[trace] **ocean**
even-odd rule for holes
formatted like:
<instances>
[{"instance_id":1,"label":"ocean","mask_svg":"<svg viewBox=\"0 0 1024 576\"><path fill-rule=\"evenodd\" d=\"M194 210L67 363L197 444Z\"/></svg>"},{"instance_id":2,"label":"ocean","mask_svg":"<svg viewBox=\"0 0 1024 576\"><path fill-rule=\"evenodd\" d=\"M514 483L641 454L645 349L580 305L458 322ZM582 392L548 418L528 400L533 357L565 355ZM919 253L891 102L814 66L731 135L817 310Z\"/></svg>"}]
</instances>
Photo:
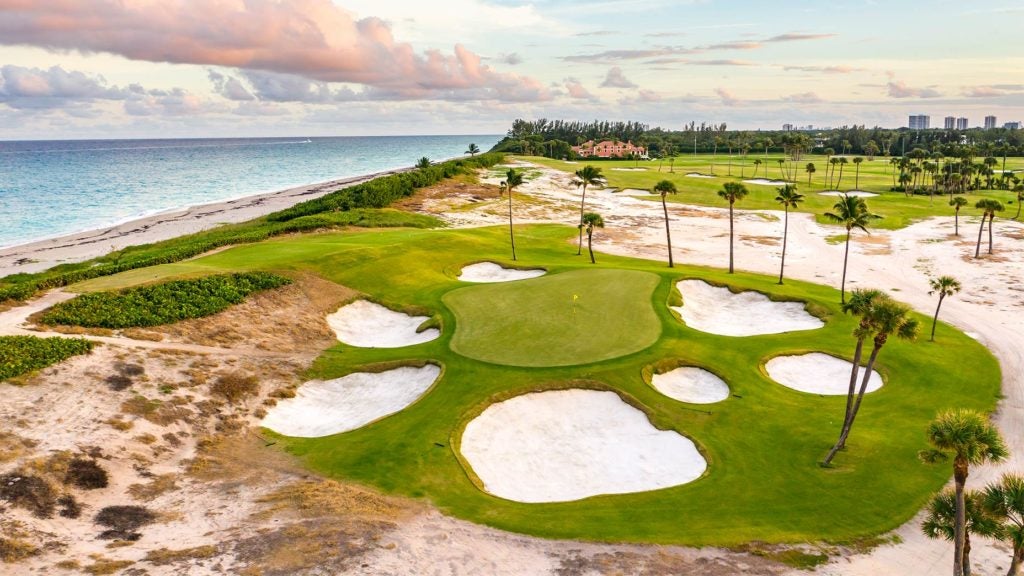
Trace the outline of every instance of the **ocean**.
<instances>
[{"instance_id":1,"label":"ocean","mask_svg":"<svg viewBox=\"0 0 1024 576\"><path fill-rule=\"evenodd\" d=\"M222 201L329 180L359 176L412 165L423 155L435 161L461 156L471 142L486 152L501 136L431 136L130 140L0 141L0 247L8 247L57 236L110 226L129 220L200 204Z\"/></svg>"}]
</instances>

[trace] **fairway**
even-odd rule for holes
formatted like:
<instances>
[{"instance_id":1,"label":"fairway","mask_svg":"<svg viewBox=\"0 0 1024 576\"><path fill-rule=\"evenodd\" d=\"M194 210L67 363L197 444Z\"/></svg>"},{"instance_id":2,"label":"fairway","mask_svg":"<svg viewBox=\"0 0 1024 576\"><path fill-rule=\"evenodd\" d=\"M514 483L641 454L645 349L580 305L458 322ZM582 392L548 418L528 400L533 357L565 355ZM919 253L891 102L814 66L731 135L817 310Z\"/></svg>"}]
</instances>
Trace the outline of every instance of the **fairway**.
<instances>
[{"instance_id":1,"label":"fairway","mask_svg":"<svg viewBox=\"0 0 1024 576\"><path fill-rule=\"evenodd\" d=\"M497 364L533 367L579 365L615 358L639 351L655 343L662 332L660 322L652 307L651 297L660 277L650 273L622 270L597 269L573 271L520 282L470 287L451 292L442 299L456 315L456 330L451 343L452 350L465 356Z\"/></svg>"}]
</instances>

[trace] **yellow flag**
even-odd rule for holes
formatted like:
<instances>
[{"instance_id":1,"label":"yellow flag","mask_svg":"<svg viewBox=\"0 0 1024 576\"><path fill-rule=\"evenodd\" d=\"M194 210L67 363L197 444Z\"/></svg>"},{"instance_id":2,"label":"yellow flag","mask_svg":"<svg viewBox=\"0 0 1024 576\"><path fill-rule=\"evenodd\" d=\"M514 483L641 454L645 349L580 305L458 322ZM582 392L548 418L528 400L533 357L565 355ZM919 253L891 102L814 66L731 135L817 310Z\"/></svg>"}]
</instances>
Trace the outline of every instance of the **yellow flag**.
<instances>
[{"instance_id":1,"label":"yellow flag","mask_svg":"<svg viewBox=\"0 0 1024 576\"><path fill-rule=\"evenodd\" d=\"M575 302L580 297L576 294L574 294L573 297L573 301Z\"/></svg>"}]
</instances>

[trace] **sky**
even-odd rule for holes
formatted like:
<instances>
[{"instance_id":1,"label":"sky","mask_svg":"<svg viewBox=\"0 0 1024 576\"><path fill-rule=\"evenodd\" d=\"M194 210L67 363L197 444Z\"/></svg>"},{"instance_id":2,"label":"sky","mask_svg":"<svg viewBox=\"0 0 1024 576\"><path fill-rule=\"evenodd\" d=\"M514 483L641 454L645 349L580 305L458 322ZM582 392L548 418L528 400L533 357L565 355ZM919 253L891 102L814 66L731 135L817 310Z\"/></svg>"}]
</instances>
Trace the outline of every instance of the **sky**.
<instances>
[{"instance_id":1,"label":"sky","mask_svg":"<svg viewBox=\"0 0 1024 576\"><path fill-rule=\"evenodd\" d=\"M928 113L940 128L944 116L967 116L974 127L990 114L1002 122L1024 119L1024 7L1019 0L852 1L588 0L0 0L0 139L381 135L400 134L503 134L515 118L634 120L675 130L690 122L725 123L731 129L779 129L785 123L820 126L904 126L909 114Z\"/></svg>"}]
</instances>

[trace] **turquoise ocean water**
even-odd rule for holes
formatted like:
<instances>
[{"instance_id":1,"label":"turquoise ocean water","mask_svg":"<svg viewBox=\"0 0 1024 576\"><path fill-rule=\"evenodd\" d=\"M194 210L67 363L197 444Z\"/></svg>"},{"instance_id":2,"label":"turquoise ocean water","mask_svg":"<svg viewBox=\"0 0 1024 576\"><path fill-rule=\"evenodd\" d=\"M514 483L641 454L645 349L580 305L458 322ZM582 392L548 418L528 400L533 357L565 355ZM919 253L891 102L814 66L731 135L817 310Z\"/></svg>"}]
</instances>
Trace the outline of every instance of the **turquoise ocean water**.
<instances>
[{"instance_id":1,"label":"turquoise ocean water","mask_svg":"<svg viewBox=\"0 0 1024 576\"><path fill-rule=\"evenodd\" d=\"M0 248L56 236L113 225L123 221L198 204L214 202L328 180L358 176L412 165L422 156L438 160L461 156L471 142L486 150L499 140L499 136L436 136L137 140L101 140L0 142Z\"/></svg>"}]
</instances>

